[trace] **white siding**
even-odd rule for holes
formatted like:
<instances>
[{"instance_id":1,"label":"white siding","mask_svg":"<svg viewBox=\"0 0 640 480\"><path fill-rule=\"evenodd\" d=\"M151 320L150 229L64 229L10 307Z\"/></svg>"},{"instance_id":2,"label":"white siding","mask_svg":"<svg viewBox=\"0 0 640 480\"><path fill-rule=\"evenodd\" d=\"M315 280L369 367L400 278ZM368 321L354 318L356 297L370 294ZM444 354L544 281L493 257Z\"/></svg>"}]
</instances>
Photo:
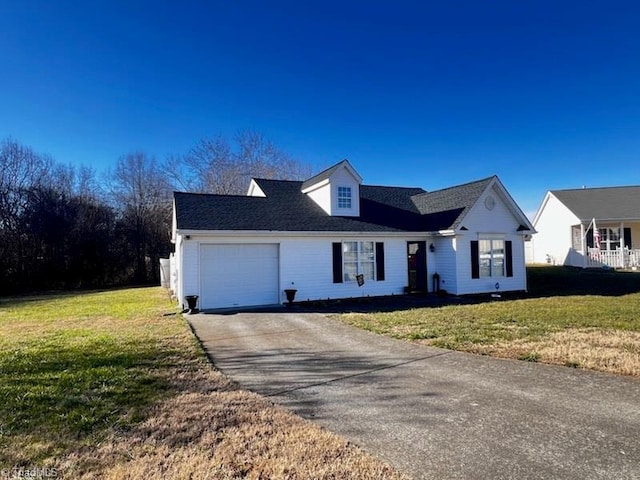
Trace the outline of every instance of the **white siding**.
<instances>
[{"instance_id":1,"label":"white siding","mask_svg":"<svg viewBox=\"0 0 640 480\"><path fill-rule=\"evenodd\" d=\"M331 215L346 216L359 216L359 185L356 179L355 179L346 168L344 169L340 169L333 173L330 178L331 194ZM352 208L348 209L338 208L337 197L338 187L350 187L352 192Z\"/></svg>"},{"instance_id":2,"label":"white siding","mask_svg":"<svg viewBox=\"0 0 640 480\"><path fill-rule=\"evenodd\" d=\"M516 218L503 200L499 191L495 189L489 189L468 212L462 224L468 229L464 235L459 235L455 242L456 256L456 277L457 281L455 291L448 289L451 293L462 294L496 292L495 283L499 283L499 291L515 291L526 290L526 272L524 254L524 236L517 232L520 225ZM513 277L488 277L473 279L471 275L471 240L477 240L483 235L498 235L506 241L512 241L512 253ZM485 205L485 199L489 194L495 199L495 206L490 210Z\"/></svg>"},{"instance_id":3,"label":"white siding","mask_svg":"<svg viewBox=\"0 0 640 480\"><path fill-rule=\"evenodd\" d=\"M186 306L185 296L192 295L200 295L199 278L200 271L199 266L199 244L192 238L188 240L183 238L182 245L182 260L181 291L178 300L184 306Z\"/></svg>"},{"instance_id":4,"label":"white siding","mask_svg":"<svg viewBox=\"0 0 640 480\"><path fill-rule=\"evenodd\" d=\"M294 288L298 290L295 300L313 300L318 299L359 297L398 294L402 294L408 282L406 248L406 239L386 238L350 237L346 236L338 238L328 238L306 239L299 238L283 239L281 246L281 281L282 288ZM355 282L333 283L332 243L343 241L372 241L384 243L385 257L385 281L375 281L367 280L363 286L359 287Z\"/></svg>"},{"instance_id":5,"label":"white siding","mask_svg":"<svg viewBox=\"0 0 640 480\"><path fill-rule=\"evenodd\" d=\"M354 236L334 237L302 237L279 235L257 237L198 235L183 243L182 291L179 300L185 304L184 295L200 295L199 245L214 244L278 244L280 253L279 277L280 304L287 300L283 289L292 288L298 289L295 301L345 298L402 294L408 282L407 263L407 241L424 240L424 237L408 238ZM333 283L332 243L343 241L371 241L384 243L385 263L385 281L368 281L360 288L355 282Z\"/></svg>"},{"instance_id":6,"label":"white siding","mask_svg":"<svg viewBox=\"0 0 640 480\"><path fill-rule=\"evenodd\" d=\"M184 301L183 286L184 281L183 266L183 260L182 237L181 235L174 235L175 241L174 265L175 285L174 294L179 304L183 306Z\"/></svg>"},{"instance_id":7,"label":"white siding","mask_svg":"<svg viewBox=\"0 0 640 480\"><path fill-rule=\"evenodd\" d=\"M308 193L309 197L313 199L327 214L331 215L331 189L329 184L327 184Z\"/></svg>"},{"instance_id":8,"label":"white siding","mask_svg":"<svg viewBox=\"0 0 640 480\"><path fill-rule=\"evenodd\" d=\"M582 256L571 255L572 243L571 225L580 225L580 220L561 202L552 194L552 193L548 192L540 211L536 217L534 226L538 233L532 238L533 263L549 263L559 265L568 264L578 264L582 266Z\"/></svg>"},{"instance_id":9,"label":"white siding","mask_svg":"<svg viewBox=\"0 0 640 480\"><path fill-rule=\"evenodd\" d=\"M440 277L440 288L450 293L456 294L457 287L456 254L456 237L442 237L433 240L435 250L434 257L428 265L429 289L431 292L433 285L433 274L438 273Z\"/></svg>"}]
</instances>

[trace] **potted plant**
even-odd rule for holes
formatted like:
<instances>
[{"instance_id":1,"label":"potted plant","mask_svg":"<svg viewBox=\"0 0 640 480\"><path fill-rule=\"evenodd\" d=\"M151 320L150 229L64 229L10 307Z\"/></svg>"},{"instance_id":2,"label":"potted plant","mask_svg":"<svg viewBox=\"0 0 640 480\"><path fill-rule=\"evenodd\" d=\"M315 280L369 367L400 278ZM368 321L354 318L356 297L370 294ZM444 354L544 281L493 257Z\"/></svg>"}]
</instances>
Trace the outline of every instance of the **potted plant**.
<instances>
[{"instance_id":1,"label":"potted plant","mask_svg":"<svg viewBox=\"0 0 640 480\"><path fill-rule=\"evenodd\" d=\"M188 295L184 297L187 302L190 314L198 313L199 311L197 307L197 303L198 297L197 295Z\"/></svg>"},{"instance_id":2,"label":"potted plant","mask_svg":"<svg viewBox=\"0 0 640 480\"><path fill-rule=\"evenodd\" d=\"M288 288L284 290L288 303L288 306L291 306L295 298L296 292L297 294L297 289L293 288ZM292 282L291 285L294 286L294 282Z\"/></svg>"}]
</instances>

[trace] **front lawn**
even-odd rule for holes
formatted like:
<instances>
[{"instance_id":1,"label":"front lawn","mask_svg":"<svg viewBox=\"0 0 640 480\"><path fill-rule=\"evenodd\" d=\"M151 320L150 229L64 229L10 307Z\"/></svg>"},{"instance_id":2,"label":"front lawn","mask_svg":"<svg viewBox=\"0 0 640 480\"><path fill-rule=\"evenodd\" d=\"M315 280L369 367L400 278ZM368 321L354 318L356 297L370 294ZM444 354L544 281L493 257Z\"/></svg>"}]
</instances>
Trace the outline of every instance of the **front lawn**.
<instances>
[{"instance_id":1,"label":"front lawn","mask_svg":"<svg viewBox=\"0 0 640 480\"><path fill-rule=\"evenodd\" d=\"M25 478L150 479L183 478L401 478L395 471L342 439L271 404L263 398L240 389L209 365L186 323L161 287L111 291L0 299L0 478Z\"/></svg>"},{"instance_id":2,"label":"front lawn","mask_svg":"<svg viewBox=\"0 0 640 480\"><path fill-rule=\"evenodd\" d=\"M383 313L352 313L339 316L341 320L358 327L397 338L460 351L584 368L616 373L640 376L640 274L633 273L572 270L561 267L534 267L529 269L530 298L490 301L467 305L453 305L434 308L422 308Z\"/></svg>"}]
</instances>

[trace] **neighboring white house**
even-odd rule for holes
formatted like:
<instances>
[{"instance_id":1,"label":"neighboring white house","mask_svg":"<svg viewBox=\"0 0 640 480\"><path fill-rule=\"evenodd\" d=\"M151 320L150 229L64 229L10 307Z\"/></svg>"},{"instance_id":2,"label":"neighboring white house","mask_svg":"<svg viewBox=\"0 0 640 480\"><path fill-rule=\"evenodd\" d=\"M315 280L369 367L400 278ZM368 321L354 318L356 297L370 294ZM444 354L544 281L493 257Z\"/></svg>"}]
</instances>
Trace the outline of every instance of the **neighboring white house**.
<instances>
[{"instance_id":1,"label":"neighboring white house","mask_svg":"<svg viewBox=\"0 0 640 480\"><path fill-rule=\"evenodd\" d=\"M531 241L530 251L532 263L542 263L583 267L598 267L606 266L616 268L636 267L640 265L640 250L634 248L634 243L640 244L640 186L626 186L622 187L590 188L548 191L533 221L533 226L538 232Z\"/></svg>"},{"instance_id":2,"label":"neighboring white house","mask_svg":"<svg viewBox=\"0 0 640 480\"><path fill-rule=\"evenodd\" d=\"M295 301L403 294L409 291L427 292L439 288L453 294L527 290L523 239L534 232L533 227L496 176L438 191L427 192L422 189L363 185L361 178L348 161L343 161L304 182L252 179L247 196L174 193L173 234L175 253L172 263L175 295L184 304L186 295L199 295L199 308L205 309L280 304L286 300L285 289L296 289ZM440 285L433 281L437 272Z\"/></svg>"}]
</instances>

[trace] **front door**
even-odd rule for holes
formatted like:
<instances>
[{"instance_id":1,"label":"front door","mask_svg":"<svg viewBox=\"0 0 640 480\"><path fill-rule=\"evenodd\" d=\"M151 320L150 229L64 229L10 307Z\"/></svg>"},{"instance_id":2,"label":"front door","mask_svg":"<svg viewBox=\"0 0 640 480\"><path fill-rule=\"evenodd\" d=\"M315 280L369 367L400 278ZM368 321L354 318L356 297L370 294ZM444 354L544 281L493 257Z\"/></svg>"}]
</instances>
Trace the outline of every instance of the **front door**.
<instances>
[{"instance_id":1,"label":"front door","mask_svg":"<svg viewBox=\"0 0 640 480\"><path fill-rule=\"evenodd\" d=\"M426 256L426 241L420 241L416 242L407 242L408 266L408 270L409 292L427 292L427 279Z\"/></svg>"}]
</instances>

